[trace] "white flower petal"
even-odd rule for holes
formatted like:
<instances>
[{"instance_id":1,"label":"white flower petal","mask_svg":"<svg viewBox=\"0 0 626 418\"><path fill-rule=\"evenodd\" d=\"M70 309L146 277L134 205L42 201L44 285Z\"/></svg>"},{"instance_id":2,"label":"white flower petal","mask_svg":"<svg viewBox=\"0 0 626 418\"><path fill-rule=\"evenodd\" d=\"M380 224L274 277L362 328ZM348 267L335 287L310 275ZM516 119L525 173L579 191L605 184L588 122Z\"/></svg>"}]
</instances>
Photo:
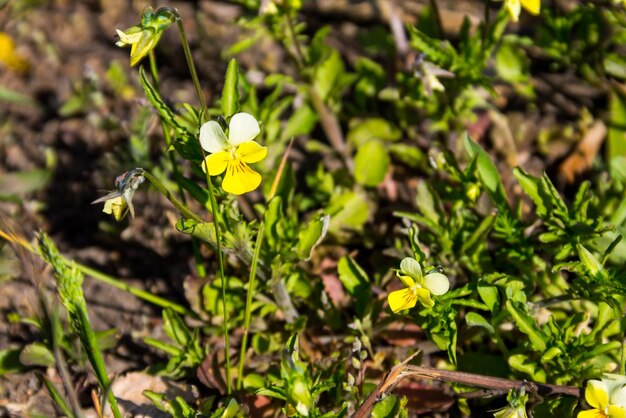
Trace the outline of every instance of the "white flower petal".
<instances>
[{"instance_id":1,"label":"white flower petal","mask_svg":"<svg viewBox=\"0 0 626 418\"><path fill-rule=\"evenodd\" d=\"M624 407L626 407L626 386L622 386L613 390L610 395L610 404L617 405Z\"/></svg>"},{"instance_id":2,"label":"white flower petal","mask_svg":"<svg viewBox=\"0 0 626 418\"><path fill-rule=\"evenodd\" d=\"M422 272L421 268L419 264L415 259L409 257L405 257L402 261L400 265L400 269L406 274L410 275L414 279L419 282L422 277Z\"/></svg>"},{"instance_id":3,"label":"white flower petal","mask_svg":"<svg viewBox=\"0 0 626 418\"><path fill-rule=\"evenodd\" d=\"M202 148L210 153L216 153L228 148L228 141L219 123L210 120L201 126L199 138Z\"/></svg>"},{"instance_id":4,"label":"white flower petal","mask_svg":"<svg viewBox=\"0 0 626 418\"><path fill-rule=\"evenodd\" d=\"M257 120L251 115L242 111L232 116L229 126L229 136L228 140L230 144L236 146L244 142L252 141L260 132L260 128Z\"/></svg>"},{"instance_id":5,"label":"white flower petal","mask_svg":"<svg viewBox=\"0 0 626 418\"><path fill-rule=\"evenodd\" d=\"M427 275L424 279L424 287L428 289L432 294L437 295L443 295L449 290L450 284L448 279L445 275L441 273L435 272Z\"/></svg>"}]
</instances>

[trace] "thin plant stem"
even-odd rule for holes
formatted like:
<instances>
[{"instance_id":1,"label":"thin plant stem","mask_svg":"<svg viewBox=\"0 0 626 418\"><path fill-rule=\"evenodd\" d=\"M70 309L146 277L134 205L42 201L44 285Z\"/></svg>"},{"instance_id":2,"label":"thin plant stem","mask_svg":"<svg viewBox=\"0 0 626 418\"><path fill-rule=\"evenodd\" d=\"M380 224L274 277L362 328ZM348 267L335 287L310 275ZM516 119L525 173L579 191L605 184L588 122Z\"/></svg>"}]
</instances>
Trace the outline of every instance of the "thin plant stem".
<instances>
[{"instance_id":1,"label":"thin plant stem","mask_svg":"<svg viewBox=\"0 0 626 418\"><path fill-rule=\"evenodd\" d=\"M241 342L237 381L237 390L241 390L243 382L247 344L251 319L252 303L257 272L257 268L264 237L264 233L265 223L263 218L258 229L254 253L251 263L244 318L244 331ZM284 170L288 156L294 141L292 137L283 156L272 185L268 198L268 202L274 197Z\"/></svg>"},{"instance_id":2,"label":"thin plant stem","mask_svg":"<svg viewBox=\"0 0 626 418\"><path fill-rule=\"evenodd\" d=\"M127 292L143 300L163 308L170 308L178 313L191 316L197 318L198 316L196 313L183 306L143 290L127 284L121 280L95 269L76 262L74 262L78 270L84 274L97 280ZM8 241L19 245L34 254L38 254L37 249L30 244L26 239L16 234L10 233L0 230L0 237Z\"/></svg>"},{"instance_id":3,"label":"thin plant stem","mask_svg":"<svg viewBox=\"0 0 626 418\"><path fill-rule=\"evenodd\" d=\"M125 291L139 298L162 308L170 308L179 314L186 315L196 318L199 316L196 313L183 306L148 292L125 283L119 279L87 266L75 262L77 268L84 274L104 283Z\"/></svg>"},{"instance_id":4,"label":"thin plant stem","mask_svg":"<svg viewBox=\"0 0 626 418\"><path fill-rule=\"evenodd\" d=\"M202 261L199 244L197 238L191 236L191 241L197 273L199 277L206 277L206 270ZM187 205L184 189L180 182L176 179L180 178L180 171L173 154L167 150L167 152L176 181L178 186L180 198L183 205ZM149 56L150 68L153 80L155 90L160 94L159 79L156 60L154 50L151 50ZM171 146L172 142L170 130L165 121L160 117L160 123L165 141L168 148Z\"/></svg>"},{"instance_id":5,"label":"thin plant stem","mask_svg":"<svg viewBox=\"0 0 626 418\"><path fill-rule=\"evenodd\" d=\"M189 219L192 219L198 222L202 222L202 219L197 215L192 212L181 202L173 195L171 191L164 186L156 177L146 170L143 170L143 176L148 180L180 211L183 216Z\"/></svg>"},{"instance_id":6,"label":"thin plant stem","mask_svg":"<svg viewBox=\"0 0 626 418\"><path fill-rule=\"evenodd\" d=\"M258 229L256 243L250 270L249 282L248 285L246 303L244 318L244 330L240 350L240 355L238 368L237 385L238 390L242 389L244 369L248 338L251 319L251 310L257 267L261 249L263 243L264 235L265 222L262 220Z\"/></svg>"},{"instance_id":7,"label":"thin plant stem","mask_svg":"<svg viewBox=\"0 0 626 418\"><path fill-rule=\"evenodd\" d=\"M214 220L214 225L216 240L216 250L218 261L218 273L222 289L222 302L224 319L223 324L223 329L225 349L226 377L228 395L232 391L230 359L229 328L229 317L227 313L226 299L227 281L224 271L224 263L221 245L221 234L219 226L220 217L213 187L208 170L205 170L207 187L211 206L211 210ZM175 16L180 37L185 57L201 108L200 116L203 121L206 110L206 104L189 45L180 14L175 8L166 7L162 9L168 10ZM201 147L204 162L206 159L206 154L203 148Z\"/></svg>"}]
</instances>

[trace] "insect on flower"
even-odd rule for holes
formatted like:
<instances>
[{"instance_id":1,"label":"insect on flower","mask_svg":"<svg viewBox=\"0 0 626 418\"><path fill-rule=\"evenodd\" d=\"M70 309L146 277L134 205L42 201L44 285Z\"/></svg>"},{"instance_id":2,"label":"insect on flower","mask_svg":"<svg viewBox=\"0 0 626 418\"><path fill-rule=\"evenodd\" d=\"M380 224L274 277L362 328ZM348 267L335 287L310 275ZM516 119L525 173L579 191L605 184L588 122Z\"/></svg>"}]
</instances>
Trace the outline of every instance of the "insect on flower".
<instances>
[{"instance_id":1,"label":"insect on flower","mask_svg":"<svg viewBox=\"0 0 626 418\"><path fill-rule=\"evenodd\" d=\"M143 175L145 171L141 168L135 168L118 176L115 181L116 190L112 191L106 195L95 200L90 204L95 204L105 202L103 212L113 215L118 222L123 218L129 210L134 219L135 213L132 203L132 199L135 192L139 186L145 179Z\"/></svg>"}]
</instances>

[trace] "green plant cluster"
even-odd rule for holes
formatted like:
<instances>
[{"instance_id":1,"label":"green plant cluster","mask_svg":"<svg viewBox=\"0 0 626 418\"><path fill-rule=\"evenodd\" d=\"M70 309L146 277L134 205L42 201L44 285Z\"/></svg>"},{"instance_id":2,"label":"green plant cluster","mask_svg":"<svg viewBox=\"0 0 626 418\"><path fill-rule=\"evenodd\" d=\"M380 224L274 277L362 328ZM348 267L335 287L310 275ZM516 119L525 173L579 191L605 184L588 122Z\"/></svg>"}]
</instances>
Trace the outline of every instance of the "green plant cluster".
<instances>
[{"instance_id":1,"label":"green plant cluster","mask_svg":"<svg viewBox=\"0 0 626 418\"><path fill-rule=\"evenodd\" d=\"M132 114L129 141L117 149L118 164L142 168L131 173L142 178L129 193L123 174L107 199L132 208L133 193L144 178L179 210L175 231L188 236L201 285L194 303L182 304L126 289L163 309L163 329L168 341L145 337L142 343L161 354L163 362L151 366L149 372L192 383L209 361L216 362L222 387L203 387L196 403L150 391L144 392L157 408L177 418L246 416L255 399L267 399L278 415L304 417L348 416L358 410L394 363L407 357L408 351L394 344L393 332L415 329L408 352L422 351L418 359L426 365L544 384L577 386L608 373L624 373L624 297L626 293L626 247L621 237L626 227L626 128L626 56L624 49L626 14L623 3L579 1L564 10L548 5L526 26L531 34L516 33L507 11L484 1L486 15L478 26L466 17L454 40L445 34L436 0L405 31L406 49L397 47L401 40L383 25L356 37L362 47L355 55L334 47L332 26L315 27L305 20L307 3L296 0L237 1L245 12L238 25L250 35L224 51L229 58L220 99L207 104L181 18L173 7L145 11L138 25L120 32L120 46L131 46L131 65L138 64L139 86L130 87L124 71L113 64L106 76L117 95L141 87L149 103ZM533 81L546 71L572 74L602 92L606 100L593 109L581 107L579 119L564 122L584 141L583 120L603 121L608 126L606 148L586 170L588 179L565 189L547 172L533 174L502 162L485 135L477 142L468 131L486 117L507 119L496 103L504 87L524 104L524 112L537 112L541 98ZM77 336L114 416L121 416L100 353L102 347L89 323L82 287L83 273L124 288L116 279L88 272L63 258L46 235L40 232L37 252L52 266L58 293L72 326L66 332ZM229 135L237 129L232 123L243 112L257 121L261 132L256 139L267 148L267 157L254 165L264 179L258 191L239 197L222 189L222 180L239 157L240 144L223 145L230 155L224 176L210 174L210 154L201 139L201 127L212 120ZM156 55L163 31L178 28L198 103L173 103L161 90ZM543 397L525 387L509 393L511 416L565 417L587 408L583 400L568 396ZM285 71L266 75L261 83L252 83L235 57L266 40L292 59ZM58 353L71 351L64 338L45 338L21 351L20 361L29 365L64 365ZM375 399L371 417L409 417L409 400L392 394ZM102 100L94 84L76 86L76 93L61 109L64 114L90 109ZM397 313L390 311L388 298L403 282L408 296L426 292L433 304L416 303ZM150 120L158 116L165 145L159 157L151 156L145 141ZM80 408L50 382L45 383L65 416L81 416ZM505 414L507 410L460 400L453 407L465 414ZM410 257L421 272L406 283L400 263ZM449 290L436 292L425 281L435 276L449 280ZM513 146L528 146L525 139L510 130ZM119 228L103 221L103 230L119 233ZM218 335L224 343L217 348L207 344ZM451 384L456 393L468 391L467 385ZM15 351L1 352L5 364Z\"/></svg>"}]
</instances>

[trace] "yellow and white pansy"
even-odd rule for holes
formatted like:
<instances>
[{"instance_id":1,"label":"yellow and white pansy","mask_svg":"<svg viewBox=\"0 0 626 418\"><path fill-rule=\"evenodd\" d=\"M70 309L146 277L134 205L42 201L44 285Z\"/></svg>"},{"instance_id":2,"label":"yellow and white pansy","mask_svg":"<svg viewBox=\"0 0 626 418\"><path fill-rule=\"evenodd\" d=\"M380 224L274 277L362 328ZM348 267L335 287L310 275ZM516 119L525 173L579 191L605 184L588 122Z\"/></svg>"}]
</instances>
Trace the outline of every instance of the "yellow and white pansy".
<instances>
[{"instance_id":1,"label":"yellow and white pansy","mask_svg":"<svg viewBox=\"0 0 626 418\"><path fill-rule=\"evenodd\" d=\"M250 168L248 164L259 162L267 156L267 148L260 145L253 140L260 132L259 124L253 116L244 112L234 114L229 122L228 138L219 123L212 121L203 124L200 130L200 141L202 148L210 154L205 160L203 167L212 177L226 172L222 184L223 190L236 195L240 195L256 189L261 183L261 175Z\"/></svg>"},{"instance_id":2,"label":"yellow and white pansy","mask_svg":"<svg viewBox=\"0 0 626 418\"><path fill-rule=\"evenodd\" d=\"M423 276L420 264L413 258L408 257L403 259L400 266L400 271L396 274L406 287L405 289L394 291L388 295L388 301L391 309L394 313L414 307L418 300L425 307L430 308L435 305L430 295L443 295L449 290L450 284L448 279L444 274L437 272L432 272Z\"/></svg>"},{"instance_id":3,"label":"yellow and white pansy","mask_svg":"<svg viewBox=\"0 0 626 418\"><path fill-rule=\"evenodd\" d=\"M577 418L626 418L626 377L614 374L605 374L601 380L588 380L585 391L585 399L592 409L579 412Z\"/></svg>"},{"instance_id":4,"label":"yellow and white pansy","mask_svg":"<svg viewBox=\"0 0 626 418\"><path fill-rule=\"evenodd\" d=\"M530 13L537 16L540 12L541 0L504 0L504 6L508 12L511 18L514 22L518 21L521 10L522 7Z\"/></svg>"}]
</instances>

